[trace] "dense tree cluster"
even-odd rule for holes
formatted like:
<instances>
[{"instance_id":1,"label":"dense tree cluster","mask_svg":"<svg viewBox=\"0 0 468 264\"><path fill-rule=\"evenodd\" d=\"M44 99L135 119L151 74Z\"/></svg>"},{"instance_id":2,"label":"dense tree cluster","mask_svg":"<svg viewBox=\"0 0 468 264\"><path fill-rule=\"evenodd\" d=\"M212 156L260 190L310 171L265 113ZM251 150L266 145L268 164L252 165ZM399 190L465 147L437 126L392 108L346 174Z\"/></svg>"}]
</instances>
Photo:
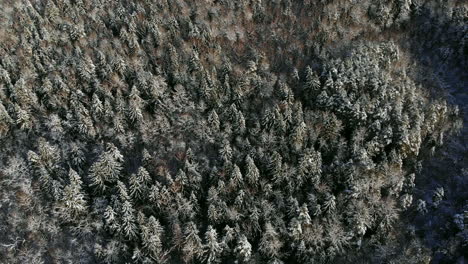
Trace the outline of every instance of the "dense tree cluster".
<instances>
[{"instance_id":1,"label":"dense tree cluster","mask_svg":"<svg viewBox=\"0 0 468 264\"><path fill-rule=\"evenodd\" d=\"M1 2L0 31L0 133L1 227L7 234L0 239L0 258L12 263L234 263L345 263L351 261L389 261L392 256L378 251L402 238L401 212L410 210L428 213L428 203L414 196L415 176L421 174L421 164L436 148L442 146L445 137L462 127L459 108L428 92L443 88L438 82L429 91L417 77L419 67L411 63L411 51L400 45L398 39L374 37L381 33L405 29L425 6L421 1L401 1L339 5L339 1L147 1L56 0L38 1L21 0ZM442 53L454 57L466 55L466 36L458 32L452 47ZM466 18L466 4L445 4L452 12L451 22ZM467 246L467 214L457 212L454 220ZM433 206L438 206L446 195L442 187L432 193ZM415 257L421 259L430 254L420 251Z\"/></svg>"}]
</instances>

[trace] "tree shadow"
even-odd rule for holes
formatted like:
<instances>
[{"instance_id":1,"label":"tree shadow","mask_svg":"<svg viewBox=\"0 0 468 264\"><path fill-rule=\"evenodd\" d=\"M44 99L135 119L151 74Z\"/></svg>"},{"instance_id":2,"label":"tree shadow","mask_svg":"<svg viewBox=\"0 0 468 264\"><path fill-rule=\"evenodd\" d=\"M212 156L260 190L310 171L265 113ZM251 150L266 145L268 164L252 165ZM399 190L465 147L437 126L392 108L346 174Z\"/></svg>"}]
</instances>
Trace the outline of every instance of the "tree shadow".
<instances>
[{"instance_id":1,"label":"tree shadow","mask_svg":"<svg viewBox=\"0 0 468 264\"><path fill-rule=\"evenodd\" d=\"M460 110L460 116L463 120L463 127L459 133L448 136L442 148L436 151L433 157L423 162L421 174L416 181L415 201L422 198L428 205L429 213L424 215L408 216L408 221L416 227L417 233L427 247L433 249L433 258L431 263L461 263L468 259L468 250L461 240L460 231L454 223L453 218L455 214L459 214L468 208L468 195L466 191L468 187L468 145L468 76L466 71L468 64L468 49L465 38L468 34L468 26L466 22L455 17L442 16L434 14L435 11L428 8L422 8L414 16L409 25L408 32L410 36L406 49L411 53L413 59L423 70L415 75L415 82L428 88L433 98L445 98L449 104L458 106ZM443 187L445 192L444 200L437 206L433 201L433 193L437 187Z\"/></svg>"}]
</instances>

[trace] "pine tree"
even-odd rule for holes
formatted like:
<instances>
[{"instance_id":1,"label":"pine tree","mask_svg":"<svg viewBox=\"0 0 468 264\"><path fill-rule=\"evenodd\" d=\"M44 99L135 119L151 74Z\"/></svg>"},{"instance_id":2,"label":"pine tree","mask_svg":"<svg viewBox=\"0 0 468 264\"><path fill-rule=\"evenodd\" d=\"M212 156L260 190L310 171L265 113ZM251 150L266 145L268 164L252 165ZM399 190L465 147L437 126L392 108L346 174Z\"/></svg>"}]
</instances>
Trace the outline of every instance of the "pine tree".
<instances>
[{"instance_id":1,"label":"pine tree","mask_svg":"<svg viewBox=\"0 0 468 264\"><path fill-rule=\"evenodd\" d=\"M231 161L233 153L232 154L232 149L228 142L223 142L223 146L220 150L220 154L222 158L225 162Z\"/></svg>"},{"instance_id":2,"label":"pine tree","mask_svg":"<svg viewBox=\"0 0 468 264\"><path fill-rule=\"evenodd\" d=\"M329 193L326 193L325 198L323 204L323 210L327 212L328 211L332 211L336 209L336 199L334 195Z\"/></svg>"},{"instance_id":3,"label":"pine tree","mask_svg":"<svg viewBox=\"0 0 468 264\"><path fill-rule=\"evenodd\" d=\"M52 145L43 138L40 138L39 141L38 151L40 164L44 166L45 168L51 172L55 172L58 168L59 170L59 165L61 158L59 149L56 146Z\"/></svg>"},{"instance_id":4,"label":"pine tree","mask_svg":"<svg viewBox=\"0 0 468 264\"><path fill-rule=\"evenodd\" d=\"M244 206L246 202L245 200L246 196L245 191L241 189L238 193L234 201L235 206L238 208L242 209Z\"/></svg>"},{"instance_id":5,"label":"pine tree","mask_svg":"<svg viewBox=\"0 0 468 264\"><path fill-rule=\"evenodd\" d=\"M313 183L318 183L319 181L322 170L321 168L322 164L322 160L321 153L317 151L308 149L302 155L302 156L299 161L299 167L298 171L302 178L305 179L312 179Z\"/></svg>"},{"instance_id":6,"label":"pine tree","mask_svg":"<svg viewBox=\"0 0 468 264\"><path fill-rule=\"evenodd\" d=\"M0 136L3 136L7 134L7 133L10 129L11 124L13 124L13 119L12 119L2 103L0 102Z\"/></svg>"},{"instance_id":7,"label":"pine tree","mask_svg":"<svg viewBox=\"0 0 468 264\"><path fill-rule=\"evenodd\" d=\"M300 209L298 218L297 218L300 223L300 224L305 225L310 225L311 223L311 217L310 217L308 209L307 204L303 204Z\"/></svg>"},{"instance_id":8,"label":"pine tree","mask_svg":"<svg viewBox=\"0 0 468 264\"><path fill-rule=\"evenodd\" d=\"M274 151L270 159L269 169L274 180L276 184L280 184L284 179L283 167L282 160L282 156L276 151Z\"/></svg>"},{"instance_id":9,"label":"pine tree","mask_svg":"<svg viewBox=\"0 0 468 264\"><path fill-rule=\"evenodd\" d=\"M136 223L135 210L132 203L126 187L122 182L118 181L117 183L117 187L119 191L120 208L119 209L119 216L121 219L120 233L124 238L132 240L137 236L138 232Z\"/></svg>"},{"instance_id":10,"label":"pine tree","mask_svg":"<svg viewBox=\"0 0 468 264\"><path fill-rule=\"evenodd\" d=\"M32 121L31 116L29 111L27 110L22 109L19 105L15 104L14 106L15 116L16 114L15 123L21 130L28 130L32 128Z\"/></svg>"},{"instance_id":11,"label":"pine tree","mask_svg":"<svg viewBox=\"0 0 468 264\"><path fill-rule=\"evenodd\" d=\"M218 242L217 233L215 229L210 225L207 230L205 234L205 237L206 243L204 246L204 251L205 259L206 263L219 263L221 260L221 254L223 250L222 243Z\"/></svg>"},{"instance_id":12,"label":"pine tree","mask_svg":"<svg viewBox=\"0 0 468 264\"><path fill-rule=\"evenodd\" d=\"M309 67L311 66L307 66L306 69L305 88L308 94L308 98L315 100L315 98L318 94L320 90L321 85L320 80L316 73Z\"/></svg>"},{"instance_id":13,"label":"pine tree","mask_svg":"<svg viewBox=\"0 0 468 264\"><path fill-rule=\"evenodd\" d=\"M131 197L136 200L140 200L142 198L143 192L143 188L142 183L135 174L132 174L129 179L129 185L130 183L129 189Z\"/></svg>"},{"instance_id":14,"label":"pine tree","mask_svg":"<svg viewBox=\"0 0 468 264\"><path fill-rule=\"evenodd\" d=\"M244 133L246 130L246 123L243 113L240 111L239 110L236 116L235 127L235 131L239 134L244 134Z\"/></svg>"},{"instance_id":15,"label":"pine tree","mask_svg":"<svg viewBox=\"0 0 468 264\"><path fill-rule=\"evenodd\" d=\"M297 220L297 218L293 218L290 223L289 226L289 234L293 241L300 241L301 238L303 233L302 226L300 222L300 221Z\"/></svg>"},{"instance_id":16,"label":"pine tree","mask_svg":"<svg viewBox=\"0 0 468 264\"><path fill-rule=\"evenodd\" d=\"M104 113L104 108L102 102L99 98L97 94L93 94L92 101L93 116L96 121L98 121L100 117L102 117Z\"/></svg>"},{"instance_id":17,"label":"pine tree","mask_svg":"<svg viewBox=\"0 0 468 264\"><path fill-rule=\"evenodd\" d=\"M185 188L189 185L189 180L185 172L181 169L179 169L175 177L174 182L176 185L174 186L178 189L183 192Z\"/></svg>"},{"instance_id":18,"label":"pine tree","mask_svg":"<svg viewBox=\"0 0 468 264\"><path fill-rule=\"evenodd\" d=\"M184 237L182 251L182 258L186 264L196 259L202 257L204 251L202 241L198 235L199 231L194 222L188 222L185 227L183 232Z\"/></svg>"},{"instance_id":19,"label":"pine tree","mask_svg":"<svg viewBox=\"0 0 468 264\"><path fill-rule=\"evenodd\" d=\"M424 214L425 214L429 211L428 210L426 206L426 202L424 200L420 199L418 199L417 202L416 209L419 213Z\"/></svg>"},{"instance_id":20,"label":"pine tree","mask_svg":"<svg viewBox=\"0 0 468 264\"><path fill-rule=\"evenodd\" d=\"M432 200L433 200L433 205L437 207L444 198L444 188L442 187L438 187L434 192Z\"/></svg>"},{"instance_id":21,"label":"pine tree","mask_svg":"<svg viewBox=\"0 0 468 264\"><path fill-rule=\"evenodd\" d=\"M140 167L138 170L137 174L132 174L129 179L129 181L130 187L129 185L130 193L131 197L132 197L137 200L140 200L144 198L144 193L145 195L148 191L151 178L149 174L144 167Z\"/></svg>"},{"instance_id":22,"label":"pine tree","mask_svg":"<svg viewBox=\"0 0 468 264\"><path fill-rule=\"evenodd\" d=\"M248 241L246 236L245 235L241 235L238 240L237 247L236 245L235 251L237 256L240 260L245 262L249 261L252 254L252 246L250 242Z\"/></svg>"},{"instance_id":23,"label":"pine tree","mask_svg":"<svg viewBox=\"0 0 468 264\"><path fill-rule=\"evenodd\" d=\"M144 224L140 225L141 231L141 236L143 248L150 255L152 259L156 259L156 260L160 259L163 252L163 239L164 229L157 219L153 216L150 216L147 220L146 218Z\"/></svg>"},{"instance_id":24,"label":"pine tree","mask_svg":"<svg viewBox=\"0 0 468 264\"><path fill-rule=\"evenodd\" d=\"M117 214L114 209L110 206L107 206L104 212L104 217L105 223L111 232L120 232L120 230L121 228L117 218Z\"/></svg>"},{"instance_id":25,"label":"pine tree","mask_svg":"<svg viewBox=\"0 0 468 264\"><path fill-rule=\"evenodd\" d=\"M191 153L191 149L189 149L186 156L187 158L184 163L184 168L187 173L187 177L190 189L188 190L192 190L198 192L200 191L202 187L201 184L202 180L202 176L198 171L197 166L198 168L198 165L194 160L193 154ZM192 158L188 157L192 156Z\"/></svg>"},{"instance_id":26,"label":"pine tree","mask_svg":"<svg viewBox=\"0 0 468 264\"><path fill-rule=\"evenodd\" d=\"M222 210L221 206L223 205L221 202L220 198L219 193L216 187L213 186L209 188L208 193L207 201L208 203L208 210L207 215L210 222L211 223L218 223L222 216Z\"/></svg>"},{"instance_id":27,"label":"pine tree","mask_svg":"<svg viewBox=\"0 0 468 264\"><path fill-rule=\"evenodd\" d=\"M246 161L247 165L246 172L246 179L249 184L253 187L255 187L257 186L259 181L260 175L259 171L254 162L252 158L248 155L247 154Z\"/></svg>"},{"instance_id":28,"label":"pine tree","mask_svg":"<svg viewBox=\"0 0 468 264\"><path fill-rule=\"evenodd\" d=\"M236 165L234 165L234 167L231 173L229 185L232 188L237 189L241 187L243 183L243 177L241 172L238 166Z\"/></svg>"},{"instance_id":29,"label":"pine tree","mask_svg":"<svg viewBox=\"0 0 468 264\"><path fill-rule=\"evenodd\" d=\"M88 210L87 203L82 188L82 182L80 177L77 172L70 168L68 176L69 178L69 184L65 187L63 191L62 200L59 204L59 209L61 215L65 221L72 221L76 220L78 216L84 215Z\"/></svg>"},{"instance_id":30,"label":"pine tree","mask_svg":"<svg viewBox=\"0 0 468 264\"><path fill-rule=\"evenodd\" d=\"M128 108L127 112L129 117L132 122L141 122L143 119L143 112L144 100L140 97L140 93L136 86L133 86L130 95L129 94Z\"/></svg>"},{"instance_id":31,"label":"pine tree","mask_svg":"<svg viewBox=\"0 0 468 264\"><path fill-rule=\"evenodd\" d=\"M300 123L294 127L293 131L290 137L291 144L294 150L296 151L300 151L304 144L304 140L306 135L306 124L303 122Z\"/></svg>"},{"instance_id":32,"label":"pine tree","mask_svg":"<svg viewBox=\"0 0 468 264\"><path fill-rule=\"evenodd\" d=\"M98 160L91 166L90 171L91 184L96 187L100 190L106 190L106 183L116 182L120 175L122 168L122 163L123 157L118 149L112 144L108 144L107 149Z\"/></svg>"},{"instance_id":33,"label":"pine tree","mask_svg":"<svg viewBox=\"0 0 468 264\"><path fill-rule=\"evenodd\" d=\"M280 235L278 234L273 226L269 221L265 225L263 234L262 235L260 240L259 247L260 252L264 254L266 256L272 259L276 259L282 255L281 250L282 246L283 248L283 243L281 239L280 240Z\"/></svg>"},{"instance_id":34,"label":"pine tree","mask_svg":"<svg viewBox=\"0 0 468 264\"><path fill-rule=\"evenodd\" d=\"M192 50L192 54L189 61L189 69L191 72L198 71L201 69L201 65L198 53L196 50Z\"/></svg>"}]
</instances>

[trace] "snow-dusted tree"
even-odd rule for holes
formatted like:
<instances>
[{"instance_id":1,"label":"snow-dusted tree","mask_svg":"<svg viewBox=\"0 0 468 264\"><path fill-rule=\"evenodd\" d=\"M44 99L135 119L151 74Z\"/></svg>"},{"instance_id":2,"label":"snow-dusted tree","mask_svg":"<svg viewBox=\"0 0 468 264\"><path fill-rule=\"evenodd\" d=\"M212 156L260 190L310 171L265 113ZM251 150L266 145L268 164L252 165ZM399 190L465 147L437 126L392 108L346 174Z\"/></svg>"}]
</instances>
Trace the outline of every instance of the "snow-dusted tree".
<instances>
[{"instance_id":1,"label":"snow-dusted tree","mask_svg":"<svg viewBox=\"0 0 468 264\"><path fill-rule=\"evenodd\" d=\"M243 177L241 172L238 166L236 165L234 165L234 169L233 167L230 177L229 187L236 189L242 186L243 184Z\"/></svg>"},{"instance_id":2,"label":"snow-dusted tree","mask_svg":"<svg viewBox=\"0 0 468 264\"><path fill-rule=\"evenodd\" d=\"M313 98L313 96L316 96L320 90L320 86L321 86L320 80L316 73L309 67L311 66L307 66L305 71L306 77L305 84L305 88L311 95L312 96L308 98Z\"/></svg>"},{"instance_id":3,"label":"snow-dusted tree","mask_svg":"<svg viewBox=\"0 0 468 264\"><path fill-rule=\"evenodd\" d=\"M210 224L205 234L205 240L206 242L203 247L204 249L204 259L207 263L211 264L212 263L218 263L222 260L220 259L223 249L222 244L218 241L216 229L214 229Z\"/></svg>"},{"instance_id":4,"label":"snow-dusted tree","mask_svg":"<svg viewBox=\"0 0 468 264\"><path fill-rule=\"evenodd\" d=\"M4 136L10 129L11 124L13 124L13 120L7 111L4 106L0 100L0 136Z\"/></svg>"},{"instance_id":5,"label":"snow-dusted tree","mask_svg":"<svg viewBox=\"0 0 468 264\"><path fill-rule=\"evenodd\" d=\"M63 191L62 199L58 205L59 212L62 218L66 221L72 221L76 220L79 216L83 216L88 210L87 202L86 202L84 193L82 189L82 181L80 177L77 172L70 168L68 176L70 182L65 187Z\"/></svg>"},{"instance_id":6,"label":"snow-dusted tree","mask_svg":"<svg viewBox=\"0 0 468 264\"><path fill-rule=\"evenodd\" d=\"M220 154L224 161L230 161L232 157L233 153L232 154L232 149L229 143L224 141L223 146L220 150Z\"/></svg>"},{"instance_id":7,"label":"snow-dusted tree","mask_svg":"<svg viewBox=\"0 0 468 264\"><path fill-rule=\"evenodd\" d=\"M426 202L424 200L420 199L417 200L416 209L417 211L422 214L426 214L428 211L426 204Z\"/></svg>"},{"instance_id":8,"label":"snow-dusted tree","mask_svg":"<svg viewBox=\"0 0 468 264\"><path fill-rule=\"evenodd\" d=\"M14 106L15 120L15 124L22 130L27 130L31 129L33 124L32 121L30 112L26 109L21 108L19 105L15 104Z\"/></svg>"},{"instance_id":9,"label":"snow-dusted tree","mask_svg":"<svg viewBox=\"0 0 468 264\"><path fill-rule=\"evenodd\" d=\"M261 236L259 247L260 252L271 259L275 259L280 257L282 255L281 250L283 246L284 242L282 241L281 237L270 222L267 222L264 227L264 231Z\"/></svg>"},{"instance_id":10,"label":"snow-dusted tree","mask_svg":"<svg viewBox=\"0 0 468 264\"><path fill-rule=\"evenodd\" d=\"M133 86L130 93L128 100L128 105L127 112L129 117L132 122L141 122L143 119L143 108L145 103L143 99L140 97L140 93L136 86Z\"/></svg>"},{"instance_id":11,"label":"snow-dusted tree","mask_svg":"<svg viewBox=\"0 0 468 264\"><path fill-rule=\"evenodd\" d=\"M293 240L294 241L300 241L301 238L303 233L303 229L301 224L300 221L297 220L297 218L293 218L290 223L289 225L288 232L289 230L289 235Z\"/></svg>"},{"instance_id":12,"label":"snow-dusted tree","mask_svg":"<svg viewBox=\"0 0 468 264\"><path fill-rule=\"evenodd\" d=\"M140 231L142 242L143 248L152 258L157 260L160 259L163 252L163 239L164 229L157 219L153 216L148 217L150 218L145 219L145 223L140 224L141 233Z\"/></svg>"},{"instance_id":13,"label":"snow-dusted tree","mask_svg":"<svg viewBox=\"0 0 468 264\"><path fill-rule=\"evenodd\" d=\"M299 161L299 171L298 169L299 174L304 180L309 179L311 179L313 183L317 184L319 181L322 170L321 171L322 161L321 153L317 151L308 149L308 150L303 153L302 156Z\"/></svg>"},{"instance_id":14,"label":"snow-dusted tree","mask_svg":"<svg viewBox=\"0 0 468 264\"><path fill-rule=\"evenodd\" d=\"M297 218L301 225L302 224L304 226L312 224L311 223L311 217L310 217L308 209L307 204L303 204L300 209L298 218Z\"/></svg>"},{"instance_id":15,"label":"snow-dusted tree","mask_svg":"<svg viewBox=\"0 0 468 264\"><path fill-rule=\"evenodd\" d=\"M433 201L434 206L436 206L437 207L444 198L445 194L444 192L444 188L442 187L438 187L434 192L432 199Z\"/></svg>"},{"instance_id":16,"label":"snow-dusted tree","mask_svg":"<svg viewBox=\"0 0 468 264\"><path fill-rule=\"evenodd\" d=\"M142 183L135 174L132 174L129 178L129 188L130 194L133 199L138 200L142 198L143 192L143 188Z\"/></svg>"},{"instance_id":17,"label":"snow-dusted tree","mask_svg":"<svg viewBox=\"0 0 468 264\"><path fill-rule=\"evenodd\" d=\"M102 102L97 94L95 93L92 98L92 110L93 116L96 121L99 121L99 118L103 116L104 112L104 107Z\"/></svg>"},{"instance_id":18,"label":"snow-dusted tree","mask_svg":"<svg viewBox=\"0 0 468 264\"><path fill-rule=\"evenodd\" d=\"M129 188L131 197L137 200L144 198L144 194L146 194L148 190L151 178L149 174L144 167L140 167L138 170L137 174L132 174L129 179L129 184L130 184Z\"/></svg>"},{"instance_id":19,"label":"snow-dusted tree","mask_svg":"<svg viewBox=\"0 0 468 264\"><path fill-rule=\"evenodd\" d=\"M120 233L124 238L132 240L137 237L138 231L136 221L135 210L128 194L127 189L123 182L117 181L117 188L119 191L119 198L120 202L119 213L119 217L121 220Z\"/></svg>"},{"instance_id":20,"label":"snow-dusted tree","mask_svg":"<svg viewBox=\"0 0 468 264\"><path fill-rule=\"evenodd\" d=\"M269 167L270 172L275 182L275 183L279 184L280 183L284 180L284 176L285 176L282 169L283 166L282 161L282 156L276 151L274 151L270 158Z\"/></svg>"},{"instance_id":21,"label":"snow-dusted tree","mask_svg":"<svg viewBox=\"0 0 468 264\"><path fill-rule=\"evenodd\" d=\"M122 169L122 165L123 157L118 149L113 144L109 143L106 150L98 160L91 166L89 171L90 173L91 184L96 187L100 190L106 190L106 183L112 183L117 181L120 175Z\"/></svg>"},{"instance_id":22,"label":"snow-dusted tree","mask_svg":"<svg viewBox=\"0 0 468 264\"><path fill-rule=\"evenodd\" d=\"M182 258L186 264L202 257L204 251L202 241L198 234L199 233L198 229L195 224L196 223L189 221L185 226L183 234L184 236L182 250Z\"/></svg>"},{"instance_id":23,"label":"snow-dusted tree","mask_svg":"<svg viewBox=\"0 0 468 264\"><path fill-rule=\"evenodd\" d=\"M322 207L324 212L334 211L336 208L336 199L334 195L327 192L324 198L323 205Z\"/></svg>"},{"instance_id":24,"label":"snow-dusted tree","mask_svg":"<svg viewBox=\"0 0 468 264\"><path fill-rule=\"evenodd\" d=\"M306 135L306 124L303 122L302 122L300 123L294 127L292 134L290 136L290 141L292 146L295 151L300 151L304 144L304 139Z\"/></svg>"},{"instance_id":25,"label":"snow-dusted tree","mask_svg":"<svg viewBox=\"0 0 468 264\"><path fill-rule=\"evenodd\" d=\"M260 175L259 171L255 164L253 159L249 156L251 155L247 155L246 160L246 179L249 184L253 187L255 187L257 186L259 181Z\"/></svg>"},{"instance_id":26,"label":"snow-dusted tree","mask_svg":"<svg viewBox=\"0 0 468 264\"><path fill-rule=\"evenodd\" d=\"M103 216L106 225L109 230L113 233L115 232L116 233L120 232L121 227L117 218L117 212L111 206L107 206L105 209Z\"/></svg>"},{"instance_id":27,"label":"snow-dusted tree","mask_svg":"<svg viewBox=\"0 0 468 264\"><path fill-rule=\"evenodd\" d=\"M237 245L235 249L235 252L237 256L240 260L245 262L250 260L252 253L252 246L245 235L241 235L238 240Z\"/></svg>"}]
</instances>

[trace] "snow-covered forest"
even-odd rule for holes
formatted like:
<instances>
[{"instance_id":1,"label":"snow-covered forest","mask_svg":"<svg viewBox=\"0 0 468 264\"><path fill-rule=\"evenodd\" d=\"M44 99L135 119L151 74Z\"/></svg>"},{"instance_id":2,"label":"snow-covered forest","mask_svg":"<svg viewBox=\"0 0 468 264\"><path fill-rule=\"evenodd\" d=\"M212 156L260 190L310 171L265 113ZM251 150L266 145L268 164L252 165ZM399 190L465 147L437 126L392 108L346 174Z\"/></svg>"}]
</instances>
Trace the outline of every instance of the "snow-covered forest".
<instances>
[{"instance_id":1,"label":"snow-covered forest","mask_svg":"<svg viewBox=\"0 0 468 264\"><path fill-rule=\"evenodd\" d=\"M468 46L468 2L457 0L143 0L0 0L0 263L272 263L465 263L468 259Z\"/></svg>"}]
</instances>

